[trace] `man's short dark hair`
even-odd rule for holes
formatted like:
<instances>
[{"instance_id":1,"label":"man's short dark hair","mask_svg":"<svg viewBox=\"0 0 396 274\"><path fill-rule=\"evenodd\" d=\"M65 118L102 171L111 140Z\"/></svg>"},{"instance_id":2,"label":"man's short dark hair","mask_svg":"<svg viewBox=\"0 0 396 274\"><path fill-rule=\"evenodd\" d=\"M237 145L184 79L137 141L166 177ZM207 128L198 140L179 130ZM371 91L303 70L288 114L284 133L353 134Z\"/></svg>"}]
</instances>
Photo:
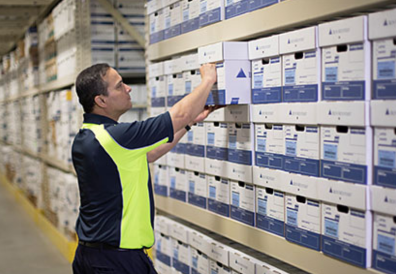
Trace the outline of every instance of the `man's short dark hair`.
<instances>
[{"instance_id":1,"label":"man's short dark hair","mask_svg":"<svg viewBox=\"0 0 396 274\"><path fill-rule=\"evenodd\" d=\"M94 99L97 95L108 95L107 89L108 85L103 79L107 72L111 68L108 64L102 63L100 64L96 64L83 70L77 77L76 82L76 91L79 98L79 101L83 108L86 113L91 113L93 110L95 104Z\"/></svg>"}]
</instances>

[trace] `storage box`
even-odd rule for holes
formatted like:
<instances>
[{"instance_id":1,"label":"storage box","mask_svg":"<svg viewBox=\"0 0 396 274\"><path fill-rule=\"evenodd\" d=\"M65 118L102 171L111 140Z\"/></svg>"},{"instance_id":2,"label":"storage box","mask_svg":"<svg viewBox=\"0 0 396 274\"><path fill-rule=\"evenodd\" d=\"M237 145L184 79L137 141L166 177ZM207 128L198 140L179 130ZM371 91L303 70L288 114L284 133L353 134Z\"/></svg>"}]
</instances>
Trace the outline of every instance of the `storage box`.
<instances>
[{"instance_id":1,"label":"storage box","mask_svg":"<svg viewBox=\"0 0 396 274\"><path fill-rule=\"evenodd\" d=\"M199 25L200 27L204 27L204 26L218 22L224 20L224 0L200 0L200 6Z\"/></svg>"},{"instance_id":2,"label":"storage box","mask_svg":"<svg viewBox=\"0 0 396 274\"><path fill-rule=\"evenodd\" d=\"M230 199L231 214L231 218L251 226L255 226L255 188L253 185L241 182L230 181L231 192Z\"/></svg>"},{"instance_id":3,"label":"storage box","mask_svg":"<svg viewBox=\"0 0 396 274\"><path fill-rule=\"evenodd\" d=\"M186 33L195 30L199 28L200 4L200 0L182 0L181 4L182 6L182 15L181 34Z\"/></svg>"},{"instance_id":4,"label":"storage box","mask_svg":"<svg viewBox=\"0 0 396 274\"><path fill-rule=\"evenodd\" d=\"M282 119L281 117L283 104L252 104L251 107L251 116L252 122L257 123L282 123Z\"/></svg>"},{"instance_id":5,"label":"storage box","mask_svg":"<svg viewBox=\"0 0 396 274\"><path fill-rule=\"evenodd\" d=\"M284 130L285 149L284 152L284 170L288 172L292 172L310 176L314 176L319 177L319 156L319 139L320 135L318 126L285 125Z\"/></svg>"},{"instance_id":6,"label":"storage box","mask_svg":"<svg viewBox=\"0 0 396 274\"><path fill-rule=\"evenodd\" d=\"M149 15L149 24L150 28L149 30L150 40L150 44L153 44L161 41L164 40L165 19L163 9L159 9L161 10L156 11Z\"/></svg>"},{"instance_id":7,"label":"storage box","mask_svg":"<svg viewBox=\"0 0 396 274\"><path fill-rule=\"evenodd\" d=\"M268 188L256 187L256 227L275 234L279 236L284 237L284 219L285 198L285 194L272 188Z\"/></svg>"},{"instance_id":8,"label":"storage box","mask_svg":"<svg viewBox=\"0 0 396 274\"><path fill-rule=\"evenodd\" d=\"M324 180L319 183L319 198L323 201L322 206L322 253L361 267L369 267L371 264L371 231L372 217L367 204L368 190L366 186L328 180Z\"/></svg>"},{"instance_id":9,"label":"storage box","mask_svg":"<svg viewBox=\"0 0 396 274\"><path fill-rule=\"evenodd\" d=\"M182 59L182 70L184 85L184 93L185 95L190 93L201 83L200 66L198 62L198 54L190 54L192 55L183 56ZM198 0L193 0L196 1Z\"/></svg>"},{"instance_id":10,"label":"storage box","mask_svg":"<svg viewBox=\"0 0 396 274\"><path fill-rule=\"evenodd\" d=\"M322 100L342 101L343 100L351 101L358 100L369 100L371 93L371 46L367 36L367 16L360 16L322 24L319 25L319 45L322 50Z\"/></svg>"},{"instance_id":11,"label":"storage box","mask_svg":"<svg viewBox=\"0 0 396 274\"><path fill-rule=\"evenodd\" d=\"M230 267L229 266L229 254L232 249L228 246L222 243L212 239L211 244L211 252L212 253L208 254L211 259L221 264L220 268L224 268L222 266Z\"/></svg>"},{"instance_id":12,"label":"storage box","mask_svg":"<svg viewBox=\"0 0 396 274\"><path fill-rule=\"evenodd\" d=\"M187 198L188 186L187 181L186 174L185 170L182 170L178 168L169 168L169 173L170 187L170 197L183 202L187 202Z\"/></svg>"},{"instance_id":13,"label":"storage box","mask_svg":"<svg viewBox=\"0 0 396 274\"><path fill-rule=\"evenodd\" d=\"M396 128L379 128L375 127L374 130L374 169L373 184L378 185L385 187L396 188Z\"/></svg>"},{"instance_id":14,"label":"storage box","mask_svg":"<svg viewBox=\"0 0 396 274\"><path fill-rule=\"evenodd\" d=\"M369 126L369 102L365 101L355 101L345 102L341 101L335 102L328 102L322 101L317 104L318 120L318 124L325 125L334 125L357 126Z\"/></svg>"},{"instance_id":15,"label":"storage box","mask_svg":"<svg viewBox=\"0 0 396 274\"><path fill-rule=\"evenodd\" d=\"M180 241L173 239L172 238L173 252L172 263L172 267L183 274L188 274L190 273L191 261L190 249L189 245Z\"/></svg>"},{"instance_id":16,"label":"storage box","mask_svg":"<svg viewBox=\"0 0 396 274\"><path fill-rule=\"evenodd\" d=\"M185 153L185 165L186 169L195 171L203 173L205 172L205 146L206 142L205 127L205 123L197 123L191 127L191 130L187 134L187 140Z\"/></svg>"},{"instance_id":17,"label":"storage box","mask_svg":"<svg viewBox=\"0 0 396 274\"><path fill-rule=\"evenodd\" d=\"M248 3L248 9L249 11L253 11L259 9L275 4L279 2L278 0L249 0Z\"/></svg>"},{"instance_id":18,"label":"storage box","mask_svg":"<svg viewBox=\"0 0 396 274\"><path fill-rule=\"evenodd\" d=\"M190 246L202 252L207 255L211 253L211 241L212 239L204 234L201 233L195 230L191 229L189 232L189 240Z\"/></svg>"},{"instance_id":19,"label":"storage box","mask_svg":"<svg viewBox=\"0 0 396 274\"><path fill-rule=\"evenodd\" d=\"M355 127L333 126L321 126L321 157L321 176L330 179L362 184L371 184L372 176L372 153L373 137L372 128L368 127Z\"/></svg>"},{"instance_id":20,"label":"storage box","mask_svg":"<svg viewBox=\"0 0 396 274\"><path fill-rule=\"evenodd\" d=\"M171 239L169 236L162 233L155 233L155 238L156 240L155 245L156 259L168 266L171 266L171 258L173 254L173 249Z\"/></svg>"},{"instance_id":21,"label":"storage box","mask_svg":"<svg viewBox=\"0 0 396 274\"><path fill-rule=\"evenodd\" d=\"M191 229L188 227L176 221L173 221L173 223L171 219L169 226L170 235L172 238L187 244L189 243L189 236Z\"/></svg>"},{"instance_id":22,"label":"storage box","mask_svg":"<svg viewBox=\"0 0 396 274\"><path fill-rule=\"evenodd\" d=\"M176 103L183 98L185 94L184 85L184 80L182 72L183 58L176 58L178 59L169 60L164 62L164 72L166 76L167 90L167 107L170 108Z\"/></svg>"},{"instance_id":23,"label":"storage box","mask_svg":"<svg viewBox=\"0 0 396 274\"><path fill-rule=\"evenodd\" d=\"M158 273L165 274L172 274L172 268L169 266L163 263L157 258L155 260L155 268L157 272L158 270Z\"/></svg>"},{"instance_id":24,"label":"storage box","mask_svg":"<svg viewBox=\"0 0 396 274\"><path fill-rule=\"evenodd\" d=\"M147 14L150 15L154 12L159 10L159 9L163 8L163 1L161 0L148 0L147 3Z\"/></svg>"},{"instance_id":25,"label":"storage box","mask_svg":"<svg viewBox=\"0 0 396 274\"><path fill-rule=\"evenodd\" d=\"M168 195L169 197L169 185L168 178L169 180L168 171L168 167L166 166L154 164L154 190L155 194L167 197Z\"/></svg>"},{"instance_id":26,"label":"storage box","mask_svg":"<svg viewBox=\"0 0 396 274\"><path fill-rule=\"evenodd\" d=\"M227 150L228 144L228 127L227 123L221 123L215 122L213 123L205 123L206 138L206 148L205 169L205 173L210 174L217 175L225 177L227 176L227 166L228 154Z\"/></svg>"},{"instance_id":27,"label":"storage box","mask_svg":"<svg viewBox=\"0 0 396 274\"><path fill-rule=\"evenodd\" d=\"M194 171L187 171L187 175L189 187L188 196L188 203L189 203L202 208L205 209L207 208L207 182L205 174Z\"/></svg>"},{"instance_id":28,"label":"storage box","mask_svg":"<svg viewBox=\"0 0 396 274\"><path fill-rule=\"evenodd\" d=\"M209 270L209 266L210 260L207 255L198 250L194 248L190 247L191 253L191 273L204 274L210 274Z\"/></svg>"},{"instance_id":29,"label":"storage box","mask_svg":"<svg viewBox=\"0 0 396 274\"><path fill-rule=\"evenodd\" d=\"M396 101L392 100L373 100L370 102L371 116L371 126L375 126L396 127Z\"/></svg>"},{"instance_id":30,"label":"storage box","mask_svg":"<svg viewBox=\"0 0 396 274\"><path fill-rule=\"evenodd\" d=\"M226 106L218 109L212 112L205 120L205 122L232 122L237 123L250 122L249 107L251 106L247 105L228 105Z\"/></svg>"},{"instance_id":31,"label":"storage box","mask_svg":"<svg viewBox=\"0 0 396 274\"><path fill-rule=\"evenodd\" d=\"M252 104L278 103L282 101L282 67L281 58L279 52L279 35L275 35L270 37L251 41L249 43L249 59L252 60Z\"/></svg>"},{"instance_id":32,"label":"storage box","mask_svg":"<svg viewBox=\"0 0 396 274\"><path fill-rule=\"evenodd\" d=\"M207 193L208 201L208 210L223 216L229 217L230 213L230 206L229 202L230 192L230 181L217 176L213 176L207 175L208 189L208 195Z\"/></svg>"},{"instance_id":33,"label":"storage box","mask_svg":"<svg viewBox=\"0 0 396 274\"><path fill-rule=\"evenodd\" d=\"M170 5L164 8L164 16L165 24L164 35L164 39L168 39L177 36L181 34L182 11L182 9L181 2L177 2L175 3Z\"/></svg>"},{"instance_id":34,"label":"storage box","mask_svg":"<svg viewBox=\"0 0 396 274\"><path fill-rule=\"evenodd\" d=\"M237 273L255 274L256 272L256 265L259 261L255 258L244 253L238 250L235 249L230 252L230 268L231 268L237 271Z\"/></svg>"},{"instance_id":35,"label":"storage box","mask_svg":"<svg viewBox=\"0 0 396 274\"><path fill-rule=\"evenodd\" d=\"M394 246L396 239L395 233L396 229L396 225L395 221L396 217L396 190L375 186L371 186L371 195L372 199L371 203L374 216L373 225L373 256L372 267L384 273L396 273L396 254Z\"/></svg>"},{"instance_id":36,"label":"storage box","mask_svg":"<svg viewBox=\"0 0 396 274\"><path fill-rule=\"evenodd\" d=\"M254 185L268 188L272 188L276 190L283 191L285 190L285 186L284 182L283 177L286 172L280 170L274 169L265 168L254 166L253 169L253 181Z\"/></svg>"},{"instance_id":37,"label":"storage box","mask_svg":"<svg viewBox=\"0 0 396 274\"><path fill-rule=\"evenodd\" d=\"M284 148L283 125L261 124L255 124L255 165L261 167L276 169L283 169L283 156Z\"/></svg>"},{"instance_id":38,"label":"storage box","mask_svg":"<svg viewBox=\"0 0 396 274\"><path fill-rule=\"evenodd\" d=\"M210 260L210 273L223 274L231 274L231 269L218 262L217 262L214 260Z\"/></svg>"},{"instance_id":39,"label":"storage box","mask_svg":"<svg viewBox=\"0 0 396 274\"><path fill-rule=\"evenodd\" d=\"M235 17L248 12L248 0L228 0L230 1L225 1L225 19L229 19L233 17Z\"/></svg>"},{"instance_id":40,"label":"storage box","mask_svg":"<svg viewBox=\"0 0 396 274\"><path fill-rule=\"evenodd\" d=\"M283 102L314 102L318 101L320 92L320 73L321 55L318 46L318 40L317 27L310 27L304 29L288 32L280 35L279 44L280 42L280 53L282 56L282 67L283 79L282 83Z\"/></svg>"},{"instance_id":41,"label":"storage box","mask_svg":"<svg viewBox=\"0 0 396 274\"><path fill-rule=\"evenodd\" d=\"M217 74L217 84L213 87L206 103L208 105L244 104L248 104L251 102L250 97L250 73L251 69L249 60L248 59L248 46L247 42L222 42L198 48L199 63L202 64L206 63L217 62L216 66Z\"/></svg>"}]
</instances>

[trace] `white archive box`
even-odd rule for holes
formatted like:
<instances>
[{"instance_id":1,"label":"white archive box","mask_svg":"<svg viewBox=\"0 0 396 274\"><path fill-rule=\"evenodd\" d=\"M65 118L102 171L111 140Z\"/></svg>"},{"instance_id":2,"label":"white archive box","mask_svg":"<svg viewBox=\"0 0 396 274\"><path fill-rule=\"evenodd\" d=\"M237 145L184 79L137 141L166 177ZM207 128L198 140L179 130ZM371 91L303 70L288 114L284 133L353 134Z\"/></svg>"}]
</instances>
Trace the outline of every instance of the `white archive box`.
<instances>
[{"instance_id":1,"label":"white archive box","mask_svg":"<svg viewBox=\"0 0 396 274\"><path fill-rule=\"evenodd\" d=\"M373 253L372 268L373 268L385 273L396 273L396 252L395 248L396 236L395 232L396 230L396 189L392 189L376 186L371 186L371 207L373 211Z\"/></svg>"},{"instance_id":2,"label":"white archive box","mask_svg":"<svg viewBox=\"0 0 396 274\"><path fill-rule=\"evenodd\" d=\"M228 246L227 245L212 239L211 242L211 251L208 255L211 259L222 264L223 265L227 267L229 267L229 254L233 249Z\"/></svg>"},{"instance_id":3,"label":"white archive box","mask_svg":"<svg viewBox=\"0 0 396 274\"><path fill-rule=\"evenodd\" d=\"M167 98L167 108L172 107L176 103L183 98L185 94L184 85L184 80L182 72L183 58L178 58L170 60L164 62L164 72L166 80Z\"/></svg>"},{"instance_id":4,"label":"white archive box","mask_svg":"<svg viewBox=\"0 0 396 274\"><path fill-rule=\"evenodd\" d=\"M182 169L171 167L169 167L169 173L170 193L170 197L183 202L187 202L188 183L186 171Z\"/></svg>"},{"instance_id":5,"label":"white archive box","mask_svg":"<svg viewBox=\"0 0 396 274\"><path fill-rule=\"evenodd\" d=\"M374 127L374 167L373 184L385 187L396 188L396 128L390 128Z\"/></svg>"},{"instance_id":6,"label":"white archive box","mask_svg":"<svg viewBox=\"0 0 396 274\"><path fill-rule=\"evenodd\" d=\"M171 151L169 151L166 155L166 162L170 167L174 167L184 169L185 167L185 153L184 155L185 147L185 143L182 141L180 141L177 145L173 147Z\"/></svg>"},{"instance_id":7,"label":"white archive box","mask_svg":"<svg viewBox=\"0 0 396 274\"><path fill-rule=\"evenodd\" d=\"M163 8L163 0L148 0L147 3L147 14L149 15L156 11L157 11L162 8Z\"/></svg>"},{"instance_id":8,"label":"white archive box","mask_svg":"<svg viewBox=\"0 0 396 274\"><path fill-rule=\"evenodd\" d=\"M248 11L253 11L259 9L275 4L279 2L279 0L252 0L248 1Z\"/></svg>"},{"instance_id":9,"label":"white archive box","mask_svg":"<svg viewBox=\"0 0 396 274\"><path fill-rule=\"evenodd\" d=\"M230 197L230 181L226 179L216 176L207 175L208 189L208 195L207 193L208 201L208 210L220 215L227 217L231 216L230 215L230 203L229 205Z\"/></svg>"},{"instance_id":10,"label":"white archive box","mask_svg":"<svg viewBox=\"0 0 396 274\"><path fill-rule=\"evenodd\" d=\"M283 102L317 102L320 97L320 74L321 54L318 45L318 34L317 27L311 27L281 34L280 35L279 43L280 45L280 53L282 56L282 94Z\"/></svg>"},{"instance_id":11,"label":"white archive box","mask_svg":"<svg viewBox=\"0 0 396 274\"><path fill-rule=\"evenodd\" d=\"M260 263L260 261L255 258L235 249L234 249L230 251L230 268L237 271L238 273L249 274L255 274L256 272L256 264Z\"/></svg>"},{"instance_id":12,"label":"white archive box","mask_svg":"<svg viewBox=\"0 0 396 274\"><path fill-rule=\"evenodd\" d=\"M282 101L282 65L279 50L279 35L273 35L273 36L256 40L249 41L249 60L251 60L252 66L252 94L251 92L252 100L252 104L257 104L278 103Z\"/></svg>"},{"instance_id":13,"label":"white archive box","mask_svg":"<svg viewBox=\"0 0 396 274\"><path fill-rule=\"evenodd\" d=\"M172 245L171 238L170 236L163 233L156 232L155 235L155 247L156 259L160 261L164 264L168 266L171 266L171 258L173 254L173 249Z\"/></svg>"},{"instance_id":14,"label":"white archive box","mask_svg":"<svg viewBox=\"0 0 396 274\"><path fill-rule=\"evenodd\" d=\"M169 197L169 184L168 167L163 165L155 164L154 165L154 190L155 194L167 197L168 195Z\"/></svg>"},{"instance_id":15,"label":"white archive box","mask_svg":"<svg viewBox=\"0 0 396 274\"><path fill-rule=\"evenodd\" d=\"M317 189L318 185L318 181L320 178L301 175L300 174L286 173L284 179L286 185L285 208L286 212L285 229L285 237L287 240L306 247L320 251L320 228L321 204L318 199L318 193Z\"/></svg>"},{"instance_id":16,"label":"white archive box","mask_svg":"<svg viewBox=\"0 0 396 274\"><path fill-rule=\"evenodd\" d=\"M285 193L271 188L256 187L256 227L266 231L270 232L279 236L284 237L285 210Z\"/></svg>"},{"instance_id":17,"label":"white archive box","mask_svg":"<svg viewBox=\"0 0 396 274\"><path fill-rule=\"evenodd\" d=\"M182 9L182 15L181 34L186 33L195 30L199 28L200 4L200 0L183 0L181 1Z\"/></svg>"},{"instance_id":18,"label":"white archive box","mask_svg":"<svg viewBox=\"0 0 396 274\"><path fill-rule=\"evenodd\" d=\"M189 232L189 242L190 246L202 252L207 255L211 253L211 241L212 239L206 235L200 232L193 229L192 228Z\"/></svg>"},{"instance_id":19,"label":"white archive box","mask_svg":"<svg viewBox=\"0 0 396 274\"><path fill-rule=\"evenodd\" d=\"M237 122L241 123L242 122L250 122L250 116L249 105L228 105L226 106L218 109L209 114L209 115L205 120L205 122Z\"/></svg>"},{"instance_id":20,"label":"white archive box","mask_svg":"<svg viewBox=\"0 0 396 274\"><path fill-rule=\"evenodd\" d=\"M191 262L190 247L187 243L183 243L183 242L172 238L173 253L172 262L172 267L178 271L183 274L189 274L190 272L191 266Z\"/></svg>"},{"instance_id":21,"label":"white archive box","mask_svg":"<svg viewBox=\"0 0 396 274\"><path fill-rule=\"evenodd\" d=\"M254 185L268 188L272 188L276 190L283 191L284 191L286 187L284 182L283 177L286 172L282 171L282 170L266 168L255 166L253 168L253 181Z\"/></svg>"},{"instance_id":22,"label":"white archive box","mask_svg":"<svg viewBox=\"0 0 396 274\"><path fill-rule=\"evenodd\" d=\"M225 177L235 180L244 181L242 182L252 183L252 164L253 160L254 140L254 129L253 124L247 123L228 123L228 146L227 151L228 155L226 164L227 176Z\"/></svg>"},{"instance_id":23,"label":"white archive box","mask_svg":"<svg viewBox=\"0 0 396 274\"><path fill-rule=\"evenodd\" d=\"M248 59L248 42L220 42L218 43L198 48L199 64L216 62L217 78L217 84L214 85L206 103L208 105L250 104L251 100L250 96L251 90L251 79L250 81L251 67L250 62Z\"/></svg>"},{"instance_id":24,"label":"white archive box","mask_svg":"<svg viewBox=\"0 0 396 274\"><path fill-rule=\"evenodd\" d=\"M153 44L161 41L164 40L164 32L165 24L164 11L163 9L159 9L151 14L149 14L149 30L150 44Z\"/></svg>"},{"instance_id":25,"label":"white archive box","mask_svg":"<svg viewBox=\"0 0 396 274\"><path fill-rule=\"evenodd\" d=\"M255 166L267 168L278 169L282 170L283 168L284 139L283 125L271 124L255 124Z\"/></svg>"},{"instance_id":26,"label":"white archive box","mask_svg":"<svg viewBox=\"0 0 396 274\"><path fill-rule=\"evenodd\" d=\"M223 274L232 274L232 270L228 267L215 260L210 260L210 273Z\"/></svg>"},{"instance_id":27,"label":"white archive box","mask_svg":"<svg viewBox=\"0 0 396 274\"><path fill-rule=\"evenodd\" d=\"M274 103L276 104L252 104L250 105L251 119L253 123L282 123L282 109L284 105L285 104L280 104Z\"/></svg>"},{"instance_id":28,"label":"white archive box","mask_svg":"<svg viewBox=\"0 0 396 274\"><path fill-rule=\"evenodd\" d=\"M171 266L165 264L157 257L156 256L155 263L155 268L158 273L165 274L172 274L172 270Z\"/></svg>"},{"instance_id":29,"label":"white archive box","mask_svg":"<svg viewBox=\"0 0 396 274\"><path fill-rule=\"evenodd\" d=\"M228 124L226 123L210 122L212 123L205 123L206 141L206 148L205 169L205 173L210 174L217 175L225 177L227 176L227 162L228 155L227 151L228 145Z\"/></svg>"},{"instance_id":30,"label":"white archive box","mask_svg":"<svg viewBox=\"0 0 396 274\"><path fill-rule=\"evenodd\" d=\"M160 215L156 215L155 218L155 223L154 227L156 232L162 233L165 235L170 235L170 232L169 227L171 223L172 225L172 220L171 220L168 218Z\"/></svg>"},{"instance_id":31,"label":"white archive box","mask_svg":"<svg viewBox=\"0 0 396 274\"><path fill-rule=\"evenodd\" d=\"M318 126L284 125L284 140L285 144L284 151L284 171L298 173L303 175L319 177L320 163L319 164L320 154L319 150L320 144L320 134Z\"/></svg>"},{"instance_id":32,"label":"white archive box","mask_svg":"<svg viewBox=\"0 0 396 274\"><path fill-rule=\"evenodd\" d=\"M372 126L373 126L396 127L396 100L372 100L370 103L371 117L371 121L370 121Z\"/></svg>"},{"instance_id":33,"label":"white archive box","mask_svg":"<svg viewBox=\"0 0 396 274\"><path fill-rule=\"evenodd\" d=\"M205 148L206 144L205 125L204 123L197 123L192 126L190 131L187 132L187 141L185 151L185 169L196 171L201 173L205 173Z\"/></svg>"},{"instance_id":34,"label":"white archive box","mask_svg":"<svg viewBox=\"0 0 396 274\"><path fill-rule=\"evenodd\" d=\"M190 93L201 83L200 66L198 60L198 54L189 54L191 55L186 55L182 57L182 70L184 85L184 93L185 95Z\"/></svg>"},{"instance_id":35,"label":"white archive box","mask_svg":"<svg viewBox=\"0 0 396 274\"><path fill-rule=\"evenodd\" d=\"M373 46L373 89L372 98L375 100L396 100L396 55L394 54L396 47L394 40L396 37L396 9L395 9L369 14L369 39L372 40Z\"/></svg>"},{"instance_id":36,"label":"white archive box","mask_svg":"<svg viewBox=\"0 0 396 274\"><path fill-rule=\"evenodd\" d=\"M248 12L248 0L232 0L230 1L225 1L225 19L229 19L243 14Z\"/></svg>"},{"instance_id":37,"label":"white archive box","mask_svg":"<svg viewBox=\"0 0 396 274\"><path fill-rule=\"evenodd\" d=\"M200 6L199 25L200 27L204 27L204 26L218 22L224 20L224 0L200 0Z\"/></svg>"},{"instance_id":38,"label":"white archive box","mask_svg":"<svg viewBox=\"0 0 396 274\"><path fill-rule=\"evenodd\" d=\"M230 181L230 210L231 208L230 217L233 219L243 223L251 226L255 226L255 187L254 185L241 182Z\"/></svg>"},{"instance_id":39,"label":"white archive box","mask_svg":"<svg viewBox=\"0 0 396 274\"><path fill-rule=\"evenodd\" d=\"M278 105L277 109L280 113L279 116L282 123L294 124L311 125L318 125L318 112L317 107L318 103L316 102L314 103L283 103Z\"/></svg>"},{"instance_id":40,"label":"white archive box","mask_svg":"<svg viewBox=\"0 0 396 274\"><path fill-rule=\"evenodd\" d=\"M323 126L321 127L320 162L321 168L320 172L321 176L330 179L362 184L372 184L372 167L373 156L372 152L373 148L373 133L371 127L356 127L334 126Z\"/></svg>"},{"instance_id":41,"label":"white archive box","mask_svg":"<svg viewBox=\"0 0 396 274\"><path fill-rule=\"evenodd\" d=\"M319 183L319 197L322 202L322 253L361 267L369 267L371 264L371 256L372 214L369 210L368 200L369 190L366 186L325 179L321 179Z\"/></svg>"},{"instance_id":42,"label":"white archive box","mask_svg":"<svg viewBox=\"0 0 396 274\"><path fill-rule=\"evenodd\" d=\"M334 125L357 126L366 126L370 125L370 118L369 114L370 110L370 102L366 101L356 101L352 102L340 101L331 102L327 101L322 101L317 104L317 124L324 125Z\"/></svg>"},{"instance_id":43,"label":"white archive box","mask_svg":"<svg viewBox=\"0 0 396 274\"><path fill-rule=\"evenodd\" d=\"M197 274L195 273L204 274L210 274L209 269L210 260L208 256L200 251L192 247L190 247L191 259L191 273Z\"/></svg>"},{"instance_id":44,"label":"white archive box","mask_svg":"<svg viewBox=\"0 0 396 274\"><path fill-rule=\"evenodd\" d=\"M149 82L150 89L151 95L151 108L157 108L163 112L165 112L166 108L166 80L163 74L163 62L158 62L160 63L153 64L149 66L150 75Z\"/></svg>"},{"instance_id":45,"label":"white archive box","mask_svg":"<svg viewBox=\"0 0 396 274\"><path fill-rule=\"evenodd\" d=\"M182 12L182 7L181 2L176 2L168 6L164 7L164 18L165 24L164 35L164 39L169 39L173 37L177 36L181 34Z\"/></svg>"},{"instance_id":46,"label":"white archive box","mask_svg":"<svg viewBox=\"0 0 396 274\"><path fill-rule=\"evenodd\" d=\"M191 231L192 230L188 227L176 221L169 223L169 228L170 236L175 239L187 244L189 244L189 235Z\"/></svg>"},{"instance_id":47,"label":"white archive box","mask_svg":"<svg viewBox=\"0 0 396 274\"><path fill-rule=\"evenodd\" d=\"M189 183L188 194L188 203L202 208L205 209L207 208L207 183L206 176L204 173L200 173L196 171L187 171L188 185Z\"/></svg>"}]
</instances>

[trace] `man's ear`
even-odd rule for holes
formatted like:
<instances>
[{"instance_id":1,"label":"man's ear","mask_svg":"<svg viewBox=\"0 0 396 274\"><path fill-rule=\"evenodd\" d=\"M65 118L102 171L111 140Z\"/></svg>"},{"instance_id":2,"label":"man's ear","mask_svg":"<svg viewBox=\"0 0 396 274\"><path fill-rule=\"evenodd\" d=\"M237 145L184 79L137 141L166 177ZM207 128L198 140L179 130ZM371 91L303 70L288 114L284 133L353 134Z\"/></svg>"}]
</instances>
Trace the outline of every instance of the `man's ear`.
<instances>
[{"instance_id":1,"label":"man's ear","mask_svg":"<svg viewBox=\"0 0 396 274\"><path fill-rule=\"evenodd\" d=\"M101 108L105 108L107 106L106 101L104 97L105 96L100 95L96 95L98 96L95 96L94 100L96 105Z\"/></svg>"}]
</instances>

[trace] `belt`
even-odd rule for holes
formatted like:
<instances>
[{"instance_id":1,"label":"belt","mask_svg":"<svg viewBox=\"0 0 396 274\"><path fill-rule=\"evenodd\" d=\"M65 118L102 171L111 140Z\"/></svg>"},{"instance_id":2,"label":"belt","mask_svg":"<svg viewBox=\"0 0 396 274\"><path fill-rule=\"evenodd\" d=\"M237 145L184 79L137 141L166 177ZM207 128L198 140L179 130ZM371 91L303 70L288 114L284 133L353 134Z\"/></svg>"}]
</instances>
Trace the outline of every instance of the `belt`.
<instances>
[{"instance_id":1,"label":"belt","mask_svg":"<svg viewBox=\"0 0 396 274\"><path fill-rule=\"evenodd\" d=\"M114 250L121 251L129 251L132 249L128 249L118 248L120 247L110 245L105 243L95 242L89 242L81 241L80 239L79 243L80 245L93 248L102 249Z\"/></svg>"}]
</instances>

